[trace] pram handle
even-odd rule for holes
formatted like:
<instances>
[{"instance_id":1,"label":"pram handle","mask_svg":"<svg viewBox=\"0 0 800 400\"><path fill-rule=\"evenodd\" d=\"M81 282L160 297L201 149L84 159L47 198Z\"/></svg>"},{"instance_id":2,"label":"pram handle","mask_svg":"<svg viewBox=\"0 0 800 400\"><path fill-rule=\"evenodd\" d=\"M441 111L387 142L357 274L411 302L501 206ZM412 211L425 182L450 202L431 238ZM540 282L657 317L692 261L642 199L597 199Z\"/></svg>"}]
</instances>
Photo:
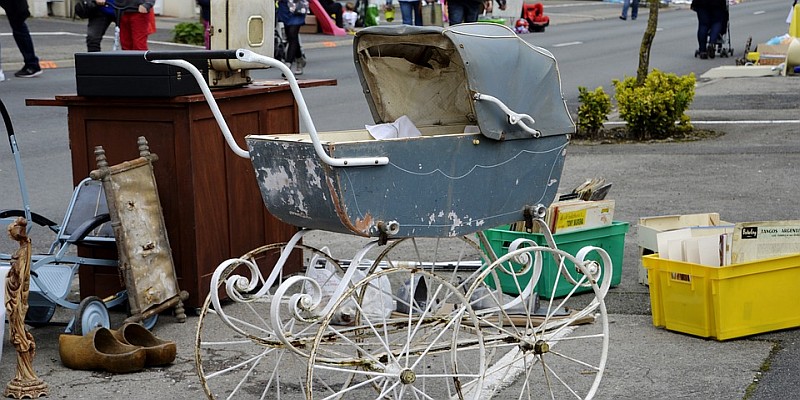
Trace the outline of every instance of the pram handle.
<instances>
[{"instance_id":1,"label":"pram handle","mask_svg":"<svg viewBox=\"0 0 800 400\"><path fill-rule=\"evenodd\" d=\"M253 62L258 63L279 69L287 79L293 95L297 101L298 109L301 118L307 128L316 153L323 162L333 167L368 166L385 165L389 162L388 157L335 158L328 155L323 148L296 79L289 68L282 62L273 58L263 56L245 49L239 49L234 51L237 59L244 62ZM190 72L195 78L225 138L228 145L234 153L243 158L250 158L249 153L236 143L221 113L206 81L194 65L182 59L155 59L151 62L173 65L183 68ZM183 52L177 52L178 55Z\"/></svg>"},{"instance_id":2,"label":"pram handle","mask_svg":"<svg viewBox=\"0 0 800 400\"><path fill-rule=\"evenodd\" d=\"M476 92L473 95L473 99L477 101L488 101L495 104L499 108L507 115L509 123L513 125L516 125L537 138L541 136L541 132L527 125L526 122L534 125L535 121L534 118L527 114L519 113L512 110L499 99L493 96Z\"/></svg>"},{"instance_id":3,"label":"pram handle","mask_svg":"<svg viewBox=\"0 0 800 400\"><path fill-rule=\"evenodd\" d=\"M189 60L212 59L237 59L236 50L189 50L187 51L148 51L143 54L146 61L165 60Z\"/></svg>"}]
</instances>

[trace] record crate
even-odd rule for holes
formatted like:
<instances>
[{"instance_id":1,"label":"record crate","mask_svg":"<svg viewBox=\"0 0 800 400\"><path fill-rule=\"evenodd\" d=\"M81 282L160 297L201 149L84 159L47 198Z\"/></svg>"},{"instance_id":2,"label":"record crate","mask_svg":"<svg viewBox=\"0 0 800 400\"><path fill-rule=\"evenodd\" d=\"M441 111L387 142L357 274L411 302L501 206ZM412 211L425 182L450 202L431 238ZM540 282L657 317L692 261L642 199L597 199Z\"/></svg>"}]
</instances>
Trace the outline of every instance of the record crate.
<instances>
[{"instance_id":1,"label":"record crate","mask_svg":"<svg viewBox=\"0 0 800 400\"><path fill-rule=\"evenodd\" d=\"M623 259L625 235L629 228L628 222L613 221L611 225L592 228L553 235L556 245L560 249L574 256L582 247L592 246L604 249L608 254L612 262L612 268L611 287L620 284ZM546 298L567 296L574 286L559 274L558 266L550 253L544 253L542 274L537 284L536 289L540 296ZM508 253L509 245L516 239L523 238L532 240L542 247L547 245L544 235L540 233L530 233L507 230L508 226L491 229L484 232L493 251L499 258ZM503 292L514 295L527 286L518 289L514 278L498 268L499 281ZM565 265L573 278L579 279L579 275L572 262L565 260ZM579 293L590 292L592 287L580 287L574 292ZM532 270L523 275L521 281L530 281ZM593 251L588 258L600 262L600 257ZM513 268L518 271L522 269L521 265L512 262ZM487 277L487 284L493 287L495 282ZM601 276L600 283L605 278Z\"/></svg>"},{"instance_id":2,"label":"record crate","mask_svg":"<svg viewBox=\"0 0 800 400\"><path fill-rule=\"evenodd\" d=\"M800 293L797 289L797 284L800 280L800 254L777 257L721 267L714 267L659 258L657 254L642 257L642 263L648 271L652 316L654 326L702 337L710 337L725 340L772 331L800 326Z\"/></svg>"}]
</instances>

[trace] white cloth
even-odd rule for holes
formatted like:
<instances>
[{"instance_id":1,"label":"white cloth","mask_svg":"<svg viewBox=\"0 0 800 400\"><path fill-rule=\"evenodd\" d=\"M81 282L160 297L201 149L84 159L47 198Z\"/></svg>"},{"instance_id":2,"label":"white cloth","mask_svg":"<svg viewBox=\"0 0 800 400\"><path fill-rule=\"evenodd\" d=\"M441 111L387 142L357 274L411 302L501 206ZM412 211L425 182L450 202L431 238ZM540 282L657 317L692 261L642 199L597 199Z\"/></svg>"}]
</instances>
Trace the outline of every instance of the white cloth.
<instances>
[{"instance_id":1,"label":"white cloth","mask_svg":"<svg viewBox=\"0 0 800 400\"><path fill-rule=\"evenodd\" d=\"M5 300L6 278L7 274L10 270L10 266L0 266L0 282L2 282L2 287L0 287L0 322L2 322L2 329L0 329L0 362L2 358L2 353L4 340L4 336L6 329L6 319Z\"/></svg>"},{"instance_id":2,"label":"white cloth","mask_svg":"<svg viewBox=\"0 0 800 400\"><path fill-rule=\"evenodd\" d=\"M375 125L365 125L365 127L373 138L380 140L387 139L419 137L421 133L407 116L403 115L394 122Z\"/></svg>"}]
</instances>

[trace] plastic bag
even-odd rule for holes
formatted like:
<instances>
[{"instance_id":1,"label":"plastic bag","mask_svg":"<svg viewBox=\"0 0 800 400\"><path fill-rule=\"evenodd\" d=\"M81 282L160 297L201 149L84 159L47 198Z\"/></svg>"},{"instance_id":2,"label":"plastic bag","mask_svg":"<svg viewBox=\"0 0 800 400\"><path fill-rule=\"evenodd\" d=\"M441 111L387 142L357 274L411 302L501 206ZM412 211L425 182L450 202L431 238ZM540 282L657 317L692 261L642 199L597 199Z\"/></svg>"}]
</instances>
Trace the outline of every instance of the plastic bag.
<instances>
[{"instance_id":1,"label":"plastic bag","mask_svg":"<svg viewBox=\"0 0 800 400\"><path fill-rule=\"evenodd\" d=\"M363 316L374 320L388 317L395 308L395 302L392 296L391 284L388 277L384 275L379 278L370 281L360 305ZM324 307L329 302L341 283L343 276L338 275L336 267L328 261L321 267L315 256L310 264L306 275L317 283L321 287L322 302L320 307ZM332 323L340 325L348 325L353 323L358 309L355 299L351 297L343 302L332 318ZM357 268L351 279L352 283L349 287L354 286L366 278L366 273ZM311 292L311 285L306 283L305 288L307 292ZM327 253L327 249L321 249Z\"/></svg>"}]
</instances>

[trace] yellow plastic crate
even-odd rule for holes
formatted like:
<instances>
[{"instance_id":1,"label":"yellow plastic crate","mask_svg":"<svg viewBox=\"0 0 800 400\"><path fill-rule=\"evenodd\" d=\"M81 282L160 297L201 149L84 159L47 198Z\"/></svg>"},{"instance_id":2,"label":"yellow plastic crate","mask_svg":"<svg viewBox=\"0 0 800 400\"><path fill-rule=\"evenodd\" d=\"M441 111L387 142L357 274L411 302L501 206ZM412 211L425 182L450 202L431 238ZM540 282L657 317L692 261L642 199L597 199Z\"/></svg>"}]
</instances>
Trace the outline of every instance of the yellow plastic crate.
<instances>
[{"instance_id":1,"label":"yellow plastic crate","mask_svg":"<svg viewBox=\"0 0 800 400\"><path fill-rule=\"evenodd\" d=\"M653 324L658 327L702 337L712 337L718 340L726 340L761 333L800 326L800 293L796 288L800 278L800 254L767 259L723 267L712 267L684 262L662 259L655 254L642 257L643 265L648 271Z\"/></svg>"}]
</instances>

